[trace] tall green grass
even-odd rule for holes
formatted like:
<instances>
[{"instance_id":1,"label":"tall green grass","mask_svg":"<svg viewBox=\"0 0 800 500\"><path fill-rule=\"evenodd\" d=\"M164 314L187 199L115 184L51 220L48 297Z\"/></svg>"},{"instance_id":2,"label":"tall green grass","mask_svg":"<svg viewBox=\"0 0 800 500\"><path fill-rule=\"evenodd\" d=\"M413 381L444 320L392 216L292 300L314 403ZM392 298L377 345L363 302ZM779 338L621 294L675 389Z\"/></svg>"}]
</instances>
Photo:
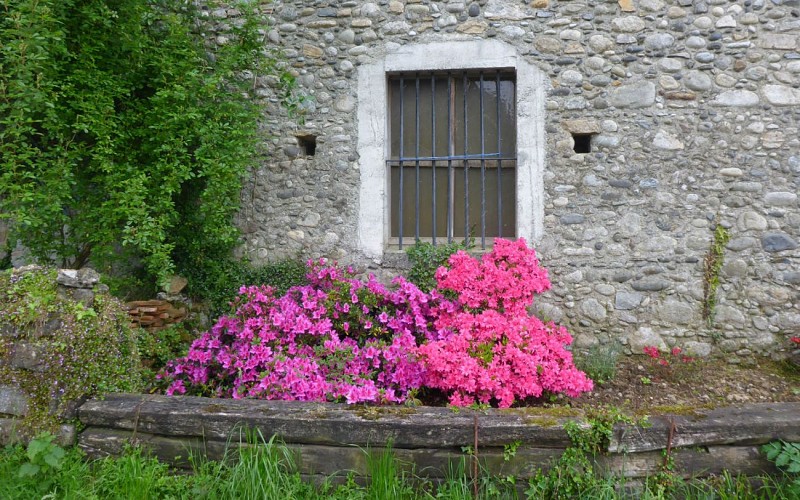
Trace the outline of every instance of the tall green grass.
<instances>
[{"instance_id":1,"label":"tall green grass","mask_svg":"<svg viewBox=\"0 0 800 500\"><path fill-rule=\"evenodd\" d=\"M344 484L335 484L332 477L316 485L306 480L297 472L295 456L289 448L256 432L244 433L237 447L231 446L223 461L207 461L189 455L193 468L190 474L176 470L148 455L139 448L128 447L120 457L89 460L75 447L56 460L50 460L34 475L20 473L24 466L39 458L21 446L0 449L0 500L55 499L96 500L117 499L217 499L290 500L321 499L354 500L435 499L453 500L472 499L476 488L480 499L558 498L558 485L534 479L528 484L518 484L513 477L496 477L482 471L474 483L469 475L466 458L452 463L444 473L444 479L436 484L417 474L413 467L398 460L390 447L382 451L366 450L369 479L363 486L357 483L353 474L344 477ZM655 499L669 498L714 500L743 499L798 499L800 494L790 477L772 477L746 478L725 474L692 482L679 480L674 488L668 492L647 483L626 483L622 478L600 477L587 481L569 497L597 500L630 498Z\"/></svg>"}]
</instances>

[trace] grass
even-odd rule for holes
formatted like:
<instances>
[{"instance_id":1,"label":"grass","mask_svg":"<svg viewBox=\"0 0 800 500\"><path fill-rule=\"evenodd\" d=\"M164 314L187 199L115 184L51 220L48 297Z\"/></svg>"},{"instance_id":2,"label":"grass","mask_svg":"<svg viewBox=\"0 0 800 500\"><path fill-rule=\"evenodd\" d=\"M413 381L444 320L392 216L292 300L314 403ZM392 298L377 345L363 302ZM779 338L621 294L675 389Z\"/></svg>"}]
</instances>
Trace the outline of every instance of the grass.
<instances>
[{"instance_id":1,"label":"grass","mask_svg":"<svg viewBox=\"0 0 800 500\"><path fill-rule=\"evenodd\" d=\"M517 484L514 477L498 477L482 473L475 484L468 476L468 457L452 463L440 482L435 483L416 474L412 466L399 462L389 448L380 452L365 450L367 469L371 479L363 485L357 483L353 474L344 477L344 484L336 484L329 478L316 485L307 481L297 472L295 457L288 448L257 433L245 433L239 447L230 447L225 459L218 462L206 461L190 456L193 469L191 474L182 473L148 455L139 448L129 447L120 457L89 460L76 447L63 454L47 455L18 446L0 449L0 498L7 500L39 498L56 499L316 499L328 498L346 500L433 499L472 499L476 489L480 499L557 498L560 484L570 472L565 470L532 479L529 484ZM678 480L672 491L665 491L654 484L626 483L623 478L581 475L579 484L573 482L570 498L603 499L635 498L656 499L665 498L710 499L783 499L800 498L800 491L788 476L783 478L761 477L752 479L725 474L695 481ZM559 478L551 483L541 481L549 476Z\"/></svg>"}]
</instances>

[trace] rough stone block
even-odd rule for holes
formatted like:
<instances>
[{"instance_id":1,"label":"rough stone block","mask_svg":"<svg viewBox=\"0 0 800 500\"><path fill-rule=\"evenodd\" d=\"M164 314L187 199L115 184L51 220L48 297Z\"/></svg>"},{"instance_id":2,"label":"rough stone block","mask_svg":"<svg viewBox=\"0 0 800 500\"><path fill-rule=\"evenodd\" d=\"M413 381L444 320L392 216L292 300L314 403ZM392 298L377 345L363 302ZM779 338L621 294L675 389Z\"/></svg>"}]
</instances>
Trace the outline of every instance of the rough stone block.
<instances>
[{"instance_id":1,"label":"rough stone block","mask_svg":"<svg viewBox=\"0 0 800 500\"><path fill-rule=\"evenodd\" d=\"M18 416L25 416L28 411L28 398L19 388L8 385L0 385L0 414L4 414Z\"/></svg>"},{"instance_id":2,"label":"rough stone block","mask_svg":"<svg viewBox=\"0 0 800 500\"><path fill-rule=\"evenodd\" d=\"M0 337L17 338L21 333L17 328L17 327L10 323L0 323Z\"/></svg>"},{"instance_id":3,"label":"rough stone block","mask_svg":"<svg viewBox=\"0 0 800 500\"><path fill-rule=\"evenodd\" d=\"M762 237L761 243L766 252L777 252L796 249L798 245L797 242L786 234L782 233L770 233Z\"/></svg>"},{"instance_id":4,"label":"rough stone block","mask_svg":"<svg viewBox=\"0 0 800 500\"><path fill-rule=\"evenodd\" d=\"M651 82L645 81L635 83L621 86L610 93L609 100L610 105L620 108L634 108L651 106L655 102L656 92L655 85Z\"/></svg>"},{"instance_id":5,"label":"rough stone block","mask_svg":"<svg viewBox=\"0 0 800 500\"><path fill-rule=\"evenodd\" d=\"M57 283L61 285L72 288L91 288L99 282L100 278L99 274L94 270L89 268L77 269L79 270L69 269L63 269L58 271Z\"/></svg>"},{"instance_id":6,"label":"rough stone block","mask_svg":"<svg viewBox=\"0 0 800 500\"><path fill-rule=\"evenodd\" d=\"M44 365L45 361L44 352L41 346L37 346L26 342L19 342L14 348L11 358L10 365L15 368L23 369L40 372L44 371Z\"/></svg>"}]
</instances>

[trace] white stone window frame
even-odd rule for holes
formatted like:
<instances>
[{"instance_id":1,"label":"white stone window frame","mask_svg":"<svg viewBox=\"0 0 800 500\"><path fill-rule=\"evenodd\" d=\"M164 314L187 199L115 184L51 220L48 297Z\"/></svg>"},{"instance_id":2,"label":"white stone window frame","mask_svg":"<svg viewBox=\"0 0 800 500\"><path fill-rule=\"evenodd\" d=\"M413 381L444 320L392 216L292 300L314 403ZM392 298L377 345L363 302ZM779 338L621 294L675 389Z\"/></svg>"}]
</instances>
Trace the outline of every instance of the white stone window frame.
<instances>
[{"instance_id":1,"label":"white stone window frame","mask_svg":"<svg viewBox=\"0 0 800 500\"><path fill-rule=\"evenodd\" d=\"M545 158L544 110L546 75L536 67L526 62L513 46L497 40L466 40L462 41L444 41L397 46L373 63L360 66L358 72L358 103L357 120L360 179L358 225L358 249L370 258L381 259L388 250L390 231L390 176L386 161L389 154L389 119L388 76L393 73L413 71L428 72L452 70L508 69L515 71L517 99L516 105L517 153L516 190L516 237L524 237L531 243L540 239L543 233L544 213L543 173Z\"/></svg>"}]
</instances>

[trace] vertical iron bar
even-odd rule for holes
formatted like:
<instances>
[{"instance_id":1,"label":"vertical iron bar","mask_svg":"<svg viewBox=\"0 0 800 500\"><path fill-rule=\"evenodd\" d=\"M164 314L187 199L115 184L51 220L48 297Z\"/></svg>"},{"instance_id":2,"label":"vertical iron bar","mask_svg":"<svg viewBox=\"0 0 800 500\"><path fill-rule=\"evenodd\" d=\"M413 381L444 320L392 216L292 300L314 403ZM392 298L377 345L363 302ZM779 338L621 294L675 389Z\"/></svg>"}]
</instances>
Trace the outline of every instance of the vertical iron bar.
<instances>
[{"instance_id":1,"label":"vertical iron bar","mask_svg":"<svg viewBox=\"0 0 800 500\"><path fill-rule=\"evenodd\" d=\"M484 136L484 98L483 91L484 75L482 71L480 72L479 89L479 102L480 124L481 148L481 162L480 166L481 170L481 248L485 250L485 143Z\"/></svg>"},{"instance_id":2,"label":"vertical iron bar","mask_svg":"<svg viewBox=\"0 0 800 500\"><path fill-rule=\"evenodd\" d=\"M436 208L436 160L433 160L431 165L432 179L432 244L436 246L437 229L436 224L437 213ZM435 93L435 76L431 75L431 123L432 131L431 140L431 156L436 158L436 150L435 146L436 138L436 116Z\"/></svg>"},{"instance_id":3,"label":"vertical iron bar","mask_svg":"<svg viewBox=\"0 0 800 500\"><path fill-rule=\"evenodd\" d=\"M454 221L453 217L454 211L454 173L452 163L452 157L455 153L455 123L453 115L455 103L454 79L449 72L447 76L448 80L448 154L451 158L448 161L448 166L447 191L448 195L447 204L447 238L448 244L452 243L452 238L454 230Z\"/></svg>"},{"instance_id":4,"label":"vertical iron bar","mask_svg":"<svg viewBox=\"0 0 800 500\"><path fill-rule=\"evenodd\" d=\"M463 103L464 125L464 185L465 227L464 243L468 246L469 230L469 181L468 177L469 165L469 160L466 158L468 154L468 125L467 104L468 82L467 74L464 72L463 79Z\"/></svg>"},{"instance_id":5,"label":"vertical iron bar","mask_svg":"<svg viewBox=\"0 0 800 500\"><path fill-rule=\"evenodd\" d=\"M419 109L420 79L419 74L416 74L415 81L415 166L415 242L419 240L419 226L420 216L419 193L420 188L419 184L420 178L420 163L419 159L420 155L419 134L419 121L420 116Z\"/></svg>"},{"instance_id":6,"label":"vertical iron bar","mask_svg":"<svg viewBox=\"0 0 800 500\"><path fill-rule=\"evenodd\" d=\"M404 133L404 79L402 76L400 79L400 150L399 173L399 205L398 209L399 219L399 249L402 250L403 246L403 215L404 193L404 167L402 158L404 158L404 142L405 138Z\"/></svg>"},{"instance_id":7,"label":"vertical iron bar","mask_svg":"<svg viewBox=\"0 0 800 500\"><path fill-rule=\"evenodd\" d=\"M496 95L496 123L497 145L498 160L497 161L497 211L498 223L497 236L502 238L502 183L501 172L502 168L501 137L500 99L500 74L498 70L495 75Z\"/></svg>"}]
</instances>

